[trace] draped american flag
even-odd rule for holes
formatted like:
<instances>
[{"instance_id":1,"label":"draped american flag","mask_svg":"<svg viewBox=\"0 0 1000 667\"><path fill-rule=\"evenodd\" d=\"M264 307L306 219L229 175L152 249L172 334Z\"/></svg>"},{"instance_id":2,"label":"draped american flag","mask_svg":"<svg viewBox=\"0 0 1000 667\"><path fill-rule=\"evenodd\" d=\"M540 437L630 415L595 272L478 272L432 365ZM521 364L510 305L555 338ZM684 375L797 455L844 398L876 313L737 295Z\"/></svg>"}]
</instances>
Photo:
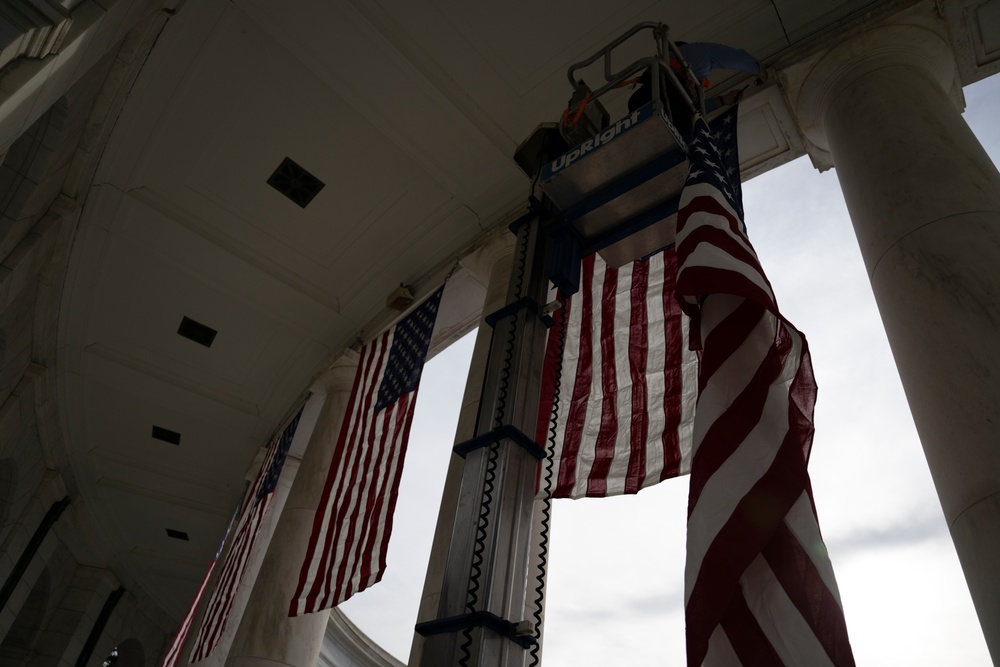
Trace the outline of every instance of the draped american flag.
<instances>
[{"instance_id":1,"label":"draped american flag","mask_svg":"<svg viewBox=\"0 0 1000 667\"><path fill-rule=\"evenodd\" d=\"M226 558L218 581L211 597L194 646L190 662L197 662L209 656L217 646L225 629L239 585L241 581L265 516L269 507L301 415L301 409L284 429L270 444L259 472L250 490L239 521L237 532Z\"/></svg>"},{"instance_id":2,"label":"draped american flag","mask_svg":"<svg viewBox=\"0 0 1000 667\"><path fill-rule=\"evenodd\" d=\"M244 498L241 497L227 525L225 532L200 584L195 596L184 618L180 627L162 661L161 667L175 667L180 657L181 652L188 637L193 620L219 557L228 537L233 524L237 517Z\"/></svg>"},{"instance_id":3,"label":"draped american flag","mask_svg":"<svg viewBox=\"0 0 1000 667\"><path fill-rule=\"evenodd\" d=\"M723 166L736 150L735 110L713 133L702 119L697 119L688 178L681 198L677 237L678 257L677 298L692 319L692 339L701 352L698 399L693 436L685 581L688 666L721 665L854 665L835 577L819 530L807 468L813 433L812 417L816 391L806 339L779 313L771 287L746 236L739 204L738 176Z\"/></svg>"},{"instance_id":4,"label":"draped american flag","mask_svg":"<svg viewBox=\"0 0 1000 667\"><path fill-rule=\"evenodd\" d=\"M290 617L333 607L380 580L384 571L392 521L420 377L431 339L443 290L443 286L402 320L364 347L320 502L318 507L296 590L289 609Z\"/></svg>"}]
</instances>

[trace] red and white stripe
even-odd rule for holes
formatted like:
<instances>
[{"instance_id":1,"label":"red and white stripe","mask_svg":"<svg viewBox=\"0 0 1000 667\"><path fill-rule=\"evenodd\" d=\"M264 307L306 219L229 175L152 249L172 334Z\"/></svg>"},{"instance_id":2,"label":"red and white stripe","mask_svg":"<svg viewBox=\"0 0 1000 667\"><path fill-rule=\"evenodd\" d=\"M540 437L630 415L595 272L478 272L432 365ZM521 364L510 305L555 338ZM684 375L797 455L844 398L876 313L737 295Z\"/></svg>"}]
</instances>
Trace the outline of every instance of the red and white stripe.
<instances>
[{"instance_id":1,"label":"red and white stripe","mask_svg":"<svg viewBox=\"0 0 1000 667\"><path fill-rule=\"evenodd\" d=\"M364 348L322 496L316 514L312 533L294 597L290 603L289 616L295 616L331 608L379 581L385 568L388 543L417 390L404 394L392 405L375 414L374 408L393 338L392 328Z\"/></svg>"},{"instance_id":2,"label":"red and white stripe","mask_svg":"<svg viewBox=\"0 0 1000 667\"><path fill-rule=\"evenodd\" d=\"M740 219L711 184L698 182L684 189L678 223L678 295L692 319L692 335L702 348L697 409L694 427L685 582L688 666L693 667L805 665L812 667L854 665L835 578L821 538L806 469L813 435L812 415L816 392L806 340L778 311L771 288L744 233Z\"/></svg>"},{"instance_id":3,"label":"red and white stripe","mask_svg":"<svg viewBox=\"0 0 1000 667\"><path fill-rule=\"evenodd\" d=\"M554 496L577 498L628 494L688 471L690 464L690 446L696 396L697 356L687 348L688 320L674 297L676 258L673 248L617 269L608 267L598 255L584 258L580 289L556 315L556 323L549 337L543 381L543 393L537 441L547 443L560 330L565 331L554 459Z\"/></svg>"},{"instance_id":4,"label":"red and white stripe","mask_svg":"<svg viewBox=\"0 0 1000 667\"><path fill-rule=\"evenodd\" d=\"M160 667L174 667L177 663L184 645L187 639L193 619L205 591L207 584L210 579L217 561L213 559L206 572L194 598L170 647L164 657Z\"/></svg>"},{"instance_id":5,"label":"red and white stripe","mask_svg":"<svg viewBox=\"0 0 1000 667\"><path fill-rule=\"evenodd\" d=\"M280 433L272 441L266 453L260 470L248 493L233 542L225 559L221 573L207 607L190 659L192 663L205 659L215 650L225 630L239 585L242 579L262 524L274 494L267 494L258 504L255 500L273 462L275 451L279 445Z\"/></svg>"}]
</instances>

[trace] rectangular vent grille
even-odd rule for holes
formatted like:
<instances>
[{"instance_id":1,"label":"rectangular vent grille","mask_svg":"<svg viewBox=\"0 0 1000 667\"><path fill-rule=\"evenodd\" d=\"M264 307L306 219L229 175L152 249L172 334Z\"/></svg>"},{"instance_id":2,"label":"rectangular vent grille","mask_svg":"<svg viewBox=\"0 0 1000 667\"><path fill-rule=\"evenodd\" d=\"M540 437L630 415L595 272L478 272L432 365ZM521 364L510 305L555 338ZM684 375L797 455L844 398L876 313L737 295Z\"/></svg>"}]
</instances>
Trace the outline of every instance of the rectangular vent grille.
<instances>
[{"instance_id":1,"label":"rectangular vent grille","mask_svg":"<svg viewBox=\"0 0 1000 667\"><path fill-rule=\"evenodd\" d=\"M325 185L324 183L289 158L286 157L267 180L267 183L283 194L299 206L305 208Z\"/></svg>"},{"instance_id":2,"label":"rectangular vent grille","mask_svg":"<svg viewBox=\"0 0 1000 667\"><path fill-rule=\"evenodd\" d=\"M160 440L175 445L179 445L181 437L181 434L171 430L154 425L152 427L152 438Z\"/></svg>"},{"instance_id":3,"label":"rectangular vent grille","mask_svg":"<svg viewBox=\"0 0 1000 667\"><path fill-rule=\"evenodd\" d=\"M177 332L180 335L206 347L211 346L217 334L217 330L184 316Z\"/></svg>"},{"instance_id":4,"label":"rectangular vent grille","mask_svg":"<svg viewBox=\"0 0 1000 667\"><path fill-rule=\"evenodd\" d=\"M189 541L188 534L185 532L167 528L166 530L168 537L176 539L185 541Z\"/></svg>"}]
</instances>

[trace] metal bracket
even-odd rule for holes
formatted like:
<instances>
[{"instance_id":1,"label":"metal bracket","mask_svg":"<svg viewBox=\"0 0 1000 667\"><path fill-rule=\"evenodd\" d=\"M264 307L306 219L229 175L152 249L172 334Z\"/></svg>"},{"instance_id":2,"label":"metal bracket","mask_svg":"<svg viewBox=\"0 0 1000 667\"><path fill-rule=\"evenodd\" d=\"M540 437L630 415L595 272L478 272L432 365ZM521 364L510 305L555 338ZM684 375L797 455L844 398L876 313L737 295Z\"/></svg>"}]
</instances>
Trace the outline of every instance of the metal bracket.
<instances>
[{"instance_id":1,"label":"metal bracket","mask_svg":"<svg viewBox=\"0 0 1000 667\"><path fill-rule=\"evenodd\" d=\"M546 452L542 447L514 426L507 424L481 435L465 441L455 446L452 450L464 459L469 453L477 449L483 448L506 439L510 440L524 449L536 459L541 460L546 459Z\"/></svg>"},{"instance_id":2,"label":"metal bracket","mask_svg":"<svg viewBox=\"0 0 1000 667\"><path fill-rule=\"evenodd\" d=\"M485 321L491 328L495 328L496 324L502 319L519 311L524 310L538 318L548 329L554 324L554 320L544 312L543 306L533 299L526 297L521 298L504 306L485 317Z\"/></svg>"},{"instance_id":3,"label":"metal bracket","mask_svg":"<svg viewBox=\"0 0 1000 667\"><path fill-rule=\"evenodd\" d=\"M538 643L534 636L519 634L519 628L521 624L511 622L487 611L477 611L460 615L417 623L414 631L425 637L440 634L463 631L469 628L484 627L510 640L526 650Z\"/></svg>"}]
</instances>

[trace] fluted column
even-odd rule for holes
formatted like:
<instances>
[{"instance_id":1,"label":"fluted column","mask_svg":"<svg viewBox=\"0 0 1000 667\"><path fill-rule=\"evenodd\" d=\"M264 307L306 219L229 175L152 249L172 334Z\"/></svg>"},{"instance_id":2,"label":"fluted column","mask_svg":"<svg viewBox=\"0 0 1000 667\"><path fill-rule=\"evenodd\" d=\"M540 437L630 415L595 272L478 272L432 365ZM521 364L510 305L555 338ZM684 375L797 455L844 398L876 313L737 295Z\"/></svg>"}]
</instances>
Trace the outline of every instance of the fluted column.
<instances>
[{"instance_id":1,"label":"fluted column","mask_svg":"<svg viewBox=\"0 0 1000 667\"><path fill-rule=\"evenodd\" d=\"M346 352L312 387L313 394L323 397L322 404L316 406L317 415L303 414L303 421L315 419L315 426L252 590L226 661L229 667L274 667L279 664L294 667L312 667L316 664L329 616L327 610L288 618L289 604L294 592L315 515L332 458L334 445L342 423L358 362L358 353Z\"/></svg>"},{"instance_id":2,"label":"fluted column","mask_svg":"<svg viewBox=\"0 0 1000 667\"><path fill-rule=\"evenodd\" d=\"M956 70L951 48L934 25L889 25L860 33L820 57L797 89L790 93L803 129L812 143L832 156L889 340L932 476L994 661L1000 665L1000 344L1000 174L960 115L954 102Z\"/></svg>"},{"instance_id":3,"label":"fluted column","mask_svg":"<svg viewBox=\"0 0 1000 667\"><path fill-rule=\"evenodd\" d=\"M451 532L458 502L464 468L464 459L452 453L447 473L417 618L418 622L436 618L444 579L446 562L451 541ZM462 260L463 267L470 271L487 289L483 310L484 316L502 307L506 298L515 240L513 235L505 234L493 242ZM456 444L474 436L482 389L491 345L492 329L481 320L472 357L456 432ZM408 667L419 667L424 638L415 632Z\"/></svg>"}]
</instances>

